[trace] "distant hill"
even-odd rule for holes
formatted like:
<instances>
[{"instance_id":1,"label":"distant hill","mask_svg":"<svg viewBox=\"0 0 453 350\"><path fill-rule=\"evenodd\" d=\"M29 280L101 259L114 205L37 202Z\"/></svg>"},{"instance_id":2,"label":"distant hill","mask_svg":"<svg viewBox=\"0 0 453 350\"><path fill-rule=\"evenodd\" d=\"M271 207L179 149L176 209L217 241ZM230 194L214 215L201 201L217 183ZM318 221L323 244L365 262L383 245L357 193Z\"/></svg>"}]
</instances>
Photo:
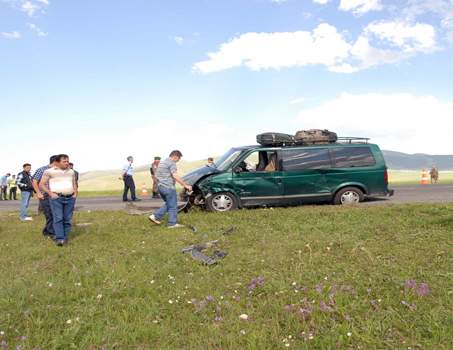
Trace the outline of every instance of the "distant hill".
<instances>
[{"instance_id":1,"label":"distant hill","mask_svg":"<svg viewBox=\"0 0 453 350\"><path fill-rule=\"evenodd\" d=\"M453 171L453 155L445 155L409 154L387 150L383 150L384 157L386 161L388 168L394 170L410 170L419 171L424 168L428 170L435 166L441 171ZM110 170L97 170L81 173L81 180L85 181L97 178L115 175L114 176L116 179L120 174L122 169L112 169ZM204 160L199 160L190 162L184 161L178 162L178 172L182 175L203 165L207 162ZM134 173L145 173L142 175L149 175L149 164L144 164L146 165L134 166ZM219 158L215 156L215 160Z\"/></svg>"},{"instance_id":2,"label":"distant hill","mask_svg":"<svg viewBox=\"0 0 453 350\"><path fill-rule=\"evenodd\" d=\"M418 171L424 168L429 171L434 165L441 171L453 170L453 155L445 155L409 154L386 150L382 150L386 162L389 169L396 170L416 170Z\"/></svg>"}]
</instances>

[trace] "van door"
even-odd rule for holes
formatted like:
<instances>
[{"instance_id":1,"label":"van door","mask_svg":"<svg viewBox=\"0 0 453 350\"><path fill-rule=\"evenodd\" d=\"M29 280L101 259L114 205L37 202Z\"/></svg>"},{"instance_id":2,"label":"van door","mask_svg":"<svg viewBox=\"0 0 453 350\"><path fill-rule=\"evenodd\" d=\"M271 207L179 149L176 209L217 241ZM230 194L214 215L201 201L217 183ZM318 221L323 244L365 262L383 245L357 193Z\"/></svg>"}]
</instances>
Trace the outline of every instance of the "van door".
<instances>
[{"instance_id":1,"label":"van door","mask_svg":"<svg viewBox=\"0 0 453 350\"><path fill-rule=\"evenodd\" d=\"M302 149L289 149L281 151L282 159L284 197L286 203L309 202L322 201L329 200L331 195L331 187L328 183L328 179L327 174L331 171L332 167L330 154L328 148L306 148Z\"/></svg>"},{"instance_id":2,"label":"van door","mask_svg":"<svg viewBox=\"0 0 453 350\"><path fill-rule=\"evenodd\" d=\"M281 204L283 200L283 194L282 173L279 168L277 155L277 151L256 151L247 155L240 164L241 172L232 171L235 192L243 205L260 205Z\"/></svg>"}]
</instances>

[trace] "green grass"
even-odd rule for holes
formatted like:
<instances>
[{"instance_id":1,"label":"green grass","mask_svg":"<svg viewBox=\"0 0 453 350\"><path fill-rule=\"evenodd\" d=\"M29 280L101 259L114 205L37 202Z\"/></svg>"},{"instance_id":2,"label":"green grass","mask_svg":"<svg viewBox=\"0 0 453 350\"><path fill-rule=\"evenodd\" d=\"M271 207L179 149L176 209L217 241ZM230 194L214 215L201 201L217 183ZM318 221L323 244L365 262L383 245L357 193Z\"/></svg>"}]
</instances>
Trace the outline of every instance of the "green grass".
<instances>
[{"instance_id":1,"label":"green grass","mask_svg":"<svg viewBox=\"0 0 453 350\"><path fill-rule=\"evenodd\" d=\"M84 226L73 226L70 236L73 245L60 248L40 234L45 218L36 216L34 222L20 222L17 213L0 213L0 342L7 342L6 349L75 349L284 349L288 343L290 349L451 349L453 316L452 250L453 204L436 204L320 206L244 210L224 213L210 213L197 209L179 216L179 223L196 226L196 234L186 227L172 230L150 223L145 216L129 216L120 211L75 212L73 223L92 223ZM187 254L179 253L183 246L219 239L218 245L204 253L209 256L216 249L229 254L217 266L204 266ZM229 235L220 234L233 226L238 228Z\"/></svg>"}]
</instances>

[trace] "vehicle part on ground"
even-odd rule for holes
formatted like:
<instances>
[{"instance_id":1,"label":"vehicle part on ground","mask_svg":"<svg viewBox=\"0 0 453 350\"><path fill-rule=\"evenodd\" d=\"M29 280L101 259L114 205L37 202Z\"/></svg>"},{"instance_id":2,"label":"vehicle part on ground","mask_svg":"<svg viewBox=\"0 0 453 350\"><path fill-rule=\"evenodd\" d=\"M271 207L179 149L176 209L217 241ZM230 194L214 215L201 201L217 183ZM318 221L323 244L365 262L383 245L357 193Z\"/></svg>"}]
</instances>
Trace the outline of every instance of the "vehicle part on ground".
<instances>
[{"instance_id":1,"label":"vehicle part on ground","mask_svg":"<svg viewBox=\"0 0 453 350\"><path fill-rule=\"evenodd\" d=\"M211 259L203 254L199 251L195 249L192 249L190 252L191 255L194 259L202 261L205 265L214 265L219 264L219 262Z\"/></svg>"},{"instance_id":2,"label":"vehicle part on ground","mask_svg":"<svg viewBox=\"0 0 453 350\"><path fill-rule=\"evenodd\" d=\"M337 205L346 204L344 203L358 202L356 203L363 201L364 195L362 191L359 188L355 187L346 187L341 189L336 193L334 198L332 202L333 204Z\"/></svg>"},{"instance_id":3,"label":"vehicle part on ground","mask_svg":"<svg viewBox=\"0 0 453 350\"><path fill-rule=\"evenodd\" d=\"M234 231L237 227L238 226L234 226L232 227L223 233L221 234L223 235L227 235Z\"/></svg>"},{"instance_id":4,"label":"vehicle part on ground","mask_svg":"<svg viewBox=\"0 0 453 350\"><path fill-rule=\"evenodd\" d=\"M229 254L222 252L218 251L214 251L214 252L211 256L212 259L219 258L224 258Z\"/></svg>"},{"instance_id":5,"label":"vehicle part on ground","mask_svg":"<svg viewBox=\"0 0 453 350\"><path fill-rule=\"evenodd\" d=\"M207 198L206 203L208 210L215 212L215 211L220 212L234 210L238 208L238 201L235 195L229 192L220 192L215 194L214 194Z\"/></svg>"}]
</instances>

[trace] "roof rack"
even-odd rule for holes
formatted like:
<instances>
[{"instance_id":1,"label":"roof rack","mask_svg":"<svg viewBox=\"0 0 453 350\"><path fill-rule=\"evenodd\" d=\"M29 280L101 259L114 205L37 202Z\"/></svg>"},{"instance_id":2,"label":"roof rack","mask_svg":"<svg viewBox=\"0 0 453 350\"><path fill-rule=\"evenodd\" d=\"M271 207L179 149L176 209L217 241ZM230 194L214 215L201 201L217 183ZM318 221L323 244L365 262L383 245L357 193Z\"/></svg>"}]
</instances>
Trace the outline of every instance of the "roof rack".
<instances>
[{"instance_id":1,"label":"roof rack","mask_svg":"<svg viewBox=\"0 0 453 350\"><path fill-rule=\"evenodd\" d=\"M370 140L370 138L358 137L338 137L337 141L341 142L345 142L351 144L354 142L363 142L368 143L368 140Z\"/></svg>"}]
</instances>

